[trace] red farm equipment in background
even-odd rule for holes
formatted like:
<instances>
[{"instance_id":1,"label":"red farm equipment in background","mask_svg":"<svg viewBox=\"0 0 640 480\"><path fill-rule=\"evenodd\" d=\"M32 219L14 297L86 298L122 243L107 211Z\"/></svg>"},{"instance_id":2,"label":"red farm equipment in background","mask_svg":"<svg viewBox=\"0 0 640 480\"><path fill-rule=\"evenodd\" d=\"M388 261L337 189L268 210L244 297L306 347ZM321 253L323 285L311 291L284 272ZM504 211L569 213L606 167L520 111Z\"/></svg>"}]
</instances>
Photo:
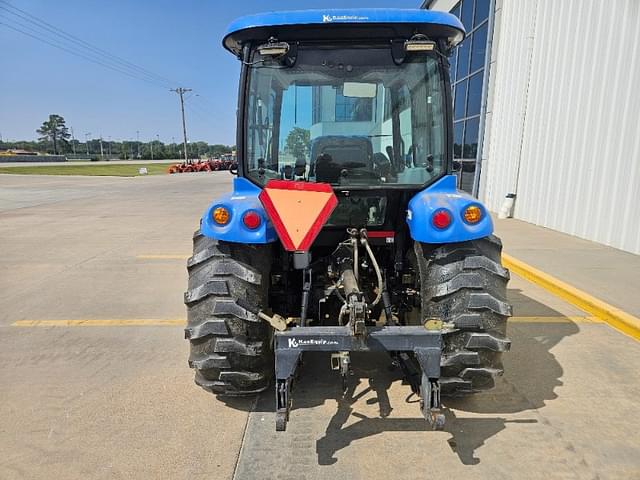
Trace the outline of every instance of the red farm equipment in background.
<instances>
[{"instance_id":1,"label":"red farm equipment in background","mask_svg":"<svg viewBox=\"0 0 640 480\"><path fill-rule=\"evenodd\" d=\"M184 162L170 165L167 171L170 174L179 173L202 172L206 172L226 170L233 168L237 165L234 155L230 154L226 154L219 158L212 158L205 160L194 161L190 163Z\"/></svg>"}]
</instances>

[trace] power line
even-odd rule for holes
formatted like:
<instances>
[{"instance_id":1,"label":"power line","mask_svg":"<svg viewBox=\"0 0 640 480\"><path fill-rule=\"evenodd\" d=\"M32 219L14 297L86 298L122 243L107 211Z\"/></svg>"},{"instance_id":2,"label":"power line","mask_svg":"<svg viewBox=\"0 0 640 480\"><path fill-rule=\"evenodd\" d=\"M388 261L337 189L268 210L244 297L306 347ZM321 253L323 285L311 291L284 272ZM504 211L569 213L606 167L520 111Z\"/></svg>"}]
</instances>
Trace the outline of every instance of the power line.
<instances>
[{"instance_id":1,"label":"power line","mask_svg":"<svg viewBox=\"0 0 640 480\"><path fill-rule=\"evenodd\" d=\"M191 107L197 107L201 113L205 115L210 116L216 108L215 104L214 104L209 101L201 94L194 91L191 95L185 97L185 102L191 101L195 101L196 99L202 101L199 103L191 103Z\"/></svg>"},{"instance_id":2,"label":"power line","mask_svg":"<svg viewBox=\"0 0 640 480\"><path fill-rule=\"evenodd\" d=\"M140 74L150 77L169 85L175 84L176 82L116 55L115 55L59 28L19 8L14 6L5 0L0 0L0 9L12 15L16 16L25 20L41 29L46 30L74 45L106 57L104 60L117 64L123 68L135 70Z\"/></svg>"},{"instance_id":3,"label":"power line","mask_svg":"<svg viewBox=\"0 0 640 480\"><path fill-rule=\"evenodd\" d=\"M201 112L193 108L193 105L188 105L190 104L185 103L185 107L191 112L197 116L197 117L206 122L207 122L211 119L206 118L206 116Z\"/></svg>"},{"instance_id":4,"label":"power line","mask_svg":"<svg viewBox=\"0 0 640 480\"><path fill-rule=\"evenodd\" d=\"M185 98L185 104L189 108L206 117L211 117L212 114L207 107L204 106L196 103L192 103L188 101L194 96L189 96L191 97Z\"/></svg>"},{"instance_id":5,"label":"power line","mask_svg":"<svg viewBox=\"0 0 640 480\"><path fill-rule=\"evenodd\" d=\"M148 83L160 88L165 88L165 86L144 77L138 76L133 73L108 64L94 58L92 58L82 53L76 52L64 46L56 44L48 40L5 23L0 23L0 24L10 29L59 49L76 56L104 67L131 77ZM24 28L29 28L22 25L20 25Z\"/></svg>"},{"instance_id":6,"label":"power line","mask_svg":"<svg viewBox=\"0 0 640 480\"><path fill-rule=\"evenodd\" d=\"M201 93L197 93L198 97L206 103L210 104L210 108L215 109L217 108L217 105L213 101L203 94Z\"/></svg>"},{"instance_id":7,"label":"power line","mask_svg":"<svg viewBox=\"0 0 640 480\"><path fill-rule=\"evenodd\" d=\"M13 5L5 0L0 0L0 10L5 11L3 18L14 24L3 24L13 30L83 59L129 76L163 88L170 87L178 83L89 43ZM216 108L215 103L202 94L193 92L187 99L197 96L212 108ZM13 18L5 17L8 13L28 22L31 26L20 22ZM98 59L93 55L98 54Z\"/></svg>"},{"instance_id":8,"label":"power line","mask_svg":"<svg viewBox=\"0 0 640 480\"><path fill-rule=\"evenodd\" d=\"M166 84L148 76L144 76L135 70L129 68L103 57L97 57L90 52L77 50L75 45L62 43L58 38L51 38L48 33L36 29L31 26L22 23L14 19L10 19L0 13L0 18L8 21L12 23L2 23L6 27L42 42L88 61L92 62L126 75L155 85L162 88L166 88Z\"/></svg>"}]
</instances>

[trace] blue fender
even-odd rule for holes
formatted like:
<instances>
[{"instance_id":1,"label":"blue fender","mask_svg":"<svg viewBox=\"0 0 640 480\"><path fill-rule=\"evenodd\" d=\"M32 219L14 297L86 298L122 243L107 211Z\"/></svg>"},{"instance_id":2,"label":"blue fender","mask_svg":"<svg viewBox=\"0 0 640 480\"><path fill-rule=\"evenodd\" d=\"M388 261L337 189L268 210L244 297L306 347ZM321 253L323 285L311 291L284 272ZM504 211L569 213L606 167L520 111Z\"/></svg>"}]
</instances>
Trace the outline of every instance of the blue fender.
<instances>
[{"instance_id":1,"label":"blue fender","mask_svg":"<svg viewBox=\"0 0 640 480\"><path fill-rule=\"evenodd\" d=\"M467 241L485 237L493 233L493 224L491 218L486 209L477 199L464 192L457 190L457 179L455 175L447 175L432 185L417 193L409 202L406 219L409 226L411 237L416 241L433 244L450 243ZM452 219L451 223L447 228L439 229L432 224L432 217L435 212L442 209L448 211ZM481 220L475 224L470 224L465 221L463 215L464 210L471 205L477 205L482 211Z\"/></svg>"},{"instance_id":2,"label":"blue fender","mask_svg":"<svg viewBox=\"0 0 640 480\"><path fill-rule=\"evenodd\" d=\"M277 241L277 235L258 197L262 190L245 178L237 177L233 180L233 191L218 198L208 207L201 220L201 231L205 236L220 240L231 242L253 244L263 244ZM247 228L242 221L242 216L251 209L260 215L262 219L260 226L254 230ZM212 218L212 213L214 209L221 206L225 207L230 213L230 218L227 224L222 226L215 223Z\"/></svg>"}]
</instances>

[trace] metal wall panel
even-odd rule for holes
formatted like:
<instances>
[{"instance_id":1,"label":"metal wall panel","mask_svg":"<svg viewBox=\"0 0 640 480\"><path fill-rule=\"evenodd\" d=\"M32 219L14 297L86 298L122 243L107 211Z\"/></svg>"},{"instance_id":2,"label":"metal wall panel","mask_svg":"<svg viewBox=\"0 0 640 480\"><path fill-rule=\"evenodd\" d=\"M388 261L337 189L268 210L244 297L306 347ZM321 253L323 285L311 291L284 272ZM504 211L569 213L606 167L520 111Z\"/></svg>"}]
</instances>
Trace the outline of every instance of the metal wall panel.
<instances>
[{"instance_id":1,"label":"metal wall panel","mask_svg":"<svg viewBox=\"0 0 640 480\"><path fill-rule=\"evenodd\" d=\"M527 91L529 82L537 1L510 1L503 2L496 12L491 72L492 76L487 109L490 116L487 121L490 126L485 132L482 172L484 179L480 196L490 210L497 211L506 194L514 191L518 172L518 158L522 149L522 138L526 115Z\"/></svg>"},{"instance_id":2,"label":"metal wall panel","mask_svg":"<svg viewBox=\"0 0 640 480\"><path fill-rule=\"evenodd\" d=\"M607 2L592 0L506 0L497 5L483 160L480 197L492 211L497 211L507 193L517 191L514 216L523 220L635 253L640 253L640 215L635 206L640 200L640 0L614 0ZM438 8L438 1L430 8Z\"/></svg>"},{"instance_id":3,"label":"metal wall panel","mask_svg":"<svg viewBox=\"0 0 640 480\"><path fill-rule=\"evenodd\" d=\"M640 199L640 50L640 2L636 0L616 0L605 3L593 0L540 0L538 4L530 81L522 143L521 166L515 212L515 217L540 225L635 253L640 253L640 219L635 206Z\"/></svg>"}]
</instances>

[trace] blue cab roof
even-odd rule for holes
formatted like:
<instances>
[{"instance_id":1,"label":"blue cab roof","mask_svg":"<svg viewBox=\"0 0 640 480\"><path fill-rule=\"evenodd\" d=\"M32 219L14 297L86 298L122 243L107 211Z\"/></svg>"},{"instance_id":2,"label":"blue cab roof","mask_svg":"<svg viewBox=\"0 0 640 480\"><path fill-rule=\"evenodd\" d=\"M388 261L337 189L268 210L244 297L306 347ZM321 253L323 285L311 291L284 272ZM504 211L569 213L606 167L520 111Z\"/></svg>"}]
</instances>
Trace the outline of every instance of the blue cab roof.
<instances>
[{"instance_id":1,"label":"blue cab roof","mask_svg":"<svg viewBox=\"0 0 640 480\"><path fill-rule=\"evenodd\" d=\"M373 25L403 24L407 25L426 24L436 26L446 32L452 46L458 43L463 39L465 32L463 25L457 17L448 13L430 10L418 9L377 9L336 9L269 12L241 17L230 24L223 38L223 46L232 52L237 54L240 48L239 37L246 36L249 30L261 30L278 27L288 27L322 25L329 27L334 24Z\"/></svg>"}]
</instances>

